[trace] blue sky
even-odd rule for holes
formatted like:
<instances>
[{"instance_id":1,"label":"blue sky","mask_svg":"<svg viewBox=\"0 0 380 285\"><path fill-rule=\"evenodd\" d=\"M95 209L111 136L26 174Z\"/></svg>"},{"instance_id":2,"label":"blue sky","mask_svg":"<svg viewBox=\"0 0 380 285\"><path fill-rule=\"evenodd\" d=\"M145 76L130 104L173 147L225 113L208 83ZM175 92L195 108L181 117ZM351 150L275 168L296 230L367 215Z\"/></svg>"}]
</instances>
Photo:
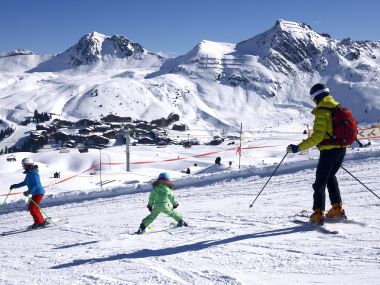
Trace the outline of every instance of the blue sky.
<instances>
[{"instance_id":1,"label":"blue sky","mask_svg":"<svg viewBox=\"0 0 380 285\"><path fill-rule=\"evenodd\" d=\"M108 35L119 34L139 43L149 50L155 52L162 52L171 56L183 54L189 51L200 41L204 39L216 41L235 43L245 40L272 27L277 19L308 23L316 32L326 32L338 40L347 37L359 40L380 40L379 32L380 22L379 18L380 1L374 0L320 0L316 1L298 0L281 1L269 0L262 1L248 0L147 0L143 1L109 0L0 0L0 52L21 48L28 49L41 54L62 52L74 44L85 34L95 31Z\"/></svg>"}]
</instances>

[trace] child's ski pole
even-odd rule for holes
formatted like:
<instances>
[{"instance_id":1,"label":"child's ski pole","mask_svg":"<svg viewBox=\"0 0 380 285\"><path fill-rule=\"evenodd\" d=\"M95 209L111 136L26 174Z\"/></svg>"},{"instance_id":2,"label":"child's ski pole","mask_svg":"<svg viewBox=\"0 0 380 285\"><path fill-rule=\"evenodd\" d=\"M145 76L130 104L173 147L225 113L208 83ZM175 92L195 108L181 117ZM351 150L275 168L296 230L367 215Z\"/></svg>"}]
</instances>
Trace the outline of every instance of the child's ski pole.
<instances>
[{"instance_id":1,"label":"child's ski pole","mask_svg":"<svg viewBox=\"0 0 380 285\"><path fill-rule=\"evenodd\" d=\"M10 189L3 202L0 206L0 208L1 210L6 201L8 197L9 197L12 190L13 189Z\"/></svg>"},{"instance_id":2,"label":"child's ski pole","mask_svg":"<svg viewBox=\"0 0 380 285\"><path fill-rule=\"evenodd\" d=\"M28 196L29 201L30 201L43 213L46 217L48 219L55 225L57 226L57 225L52 219L52 218L47 215L41 208L32 198Z\"/></svg>"}]
</instances>

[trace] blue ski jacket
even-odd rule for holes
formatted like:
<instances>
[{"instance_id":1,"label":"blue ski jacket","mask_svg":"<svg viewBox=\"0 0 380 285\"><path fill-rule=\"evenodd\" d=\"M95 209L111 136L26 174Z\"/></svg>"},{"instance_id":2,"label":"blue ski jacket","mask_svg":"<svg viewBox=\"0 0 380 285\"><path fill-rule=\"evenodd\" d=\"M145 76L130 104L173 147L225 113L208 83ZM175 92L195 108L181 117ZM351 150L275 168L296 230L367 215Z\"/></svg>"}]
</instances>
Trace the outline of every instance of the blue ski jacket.
<instances>
[{"instance_id":1,"label":"blue ski jacket","mask_svg":"<svg viewBox=\"0 0 380 285\"><path fill-rule=\"evenodd\" d=\"M41 194L45 194L45 191L41 183L40 178L38 171L38 165L33 168L25 171L26 176L23 182L14 185L15 188L19 188L27 185L29 194L34 195Z\"/></svg>"}]
</instances>

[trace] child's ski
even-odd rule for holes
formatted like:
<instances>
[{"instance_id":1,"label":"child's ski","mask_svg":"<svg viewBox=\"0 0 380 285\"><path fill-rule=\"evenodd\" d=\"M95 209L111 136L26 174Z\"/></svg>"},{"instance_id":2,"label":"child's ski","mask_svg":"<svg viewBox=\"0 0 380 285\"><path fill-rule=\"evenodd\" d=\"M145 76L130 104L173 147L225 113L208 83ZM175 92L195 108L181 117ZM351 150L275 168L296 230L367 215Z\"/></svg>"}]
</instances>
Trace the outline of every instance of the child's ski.
<instances>
[{"instance_id":1,"label":"child's ski","mask_svg":"<svg viewBox=\"0 0 380 285\"><path fill-rule=\"evenodd\" d=\"M180 228L186 227L190 226L186 224L186 226L178 226L178 224L173 222L172 221L169 225L170 227L158 230L153 230L153 227L149 226L150 227L146 228L143 234L150 234L162 232L169 232L170 230ZM135 232L131 234L134 235L138 233L136 232Z\"/></svg>"},{"instance_id":2,"label":"child's ski","mask_svg":"<svg viewBox=\"0 0 380 285\"><path fill-rule=\"evenodd\" d=\"M55 226L62 222L64 222L63 221L57 218L51 218L49 222L46 225L35 228L31 228L30 226L26 228L13 230L7 231L0 233L0 236L6 236L11 235L18 234L31 231L43 229L50 228Z\"/></svg>"}]
</instances>

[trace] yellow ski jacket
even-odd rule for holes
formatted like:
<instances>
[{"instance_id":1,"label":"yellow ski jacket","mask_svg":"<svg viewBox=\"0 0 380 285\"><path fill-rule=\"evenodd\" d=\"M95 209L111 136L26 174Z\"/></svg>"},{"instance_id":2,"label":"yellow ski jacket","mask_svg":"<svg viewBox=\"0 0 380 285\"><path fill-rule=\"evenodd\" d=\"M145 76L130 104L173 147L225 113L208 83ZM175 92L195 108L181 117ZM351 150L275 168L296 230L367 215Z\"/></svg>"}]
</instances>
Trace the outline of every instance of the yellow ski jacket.
<instances>
[{"instance_id":1,"label":"yellow ski jacket","mask_svg":"<svg viewBox=\"0 0 380 285\"><path fill-rule=\"evenodd\" d=\"M320 109L323 108L336 108L339 104L331 95L327 95L329 96L324 97L312 111L315 116L312 135L308 138L300 143L298 146L301 151L306 150L316 145L319 150L327 150L335 148L340 148L340 145L328 145L318 146L324 139L329 139L330 137L328 134L332 135L333 133L332 118L331 111L326 109Z\"/></svg>"}]
</instances>

